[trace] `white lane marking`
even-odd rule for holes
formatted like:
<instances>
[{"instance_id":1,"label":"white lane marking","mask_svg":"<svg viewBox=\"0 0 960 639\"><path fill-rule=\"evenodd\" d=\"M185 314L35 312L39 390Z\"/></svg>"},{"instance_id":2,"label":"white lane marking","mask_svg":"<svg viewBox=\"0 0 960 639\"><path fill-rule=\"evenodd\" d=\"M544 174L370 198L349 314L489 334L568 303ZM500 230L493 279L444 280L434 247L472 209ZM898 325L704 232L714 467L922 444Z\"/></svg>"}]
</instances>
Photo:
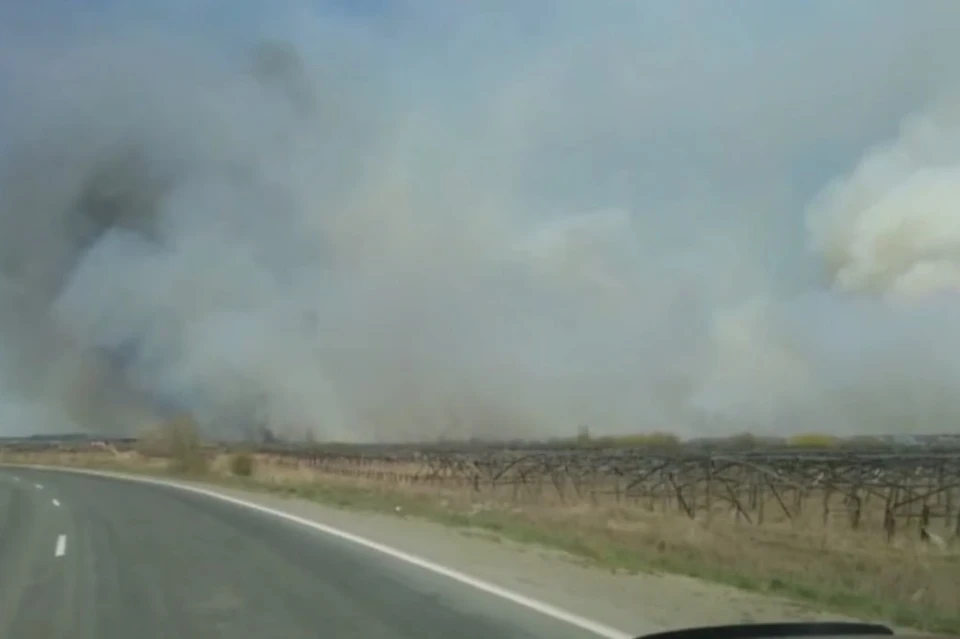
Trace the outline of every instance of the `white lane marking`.
<instances>
[{"instance_id":1,"label":"white lane marking","mask_svg":"<svg viewBox=\"0 0 960 639\"><path fill-rule=\"evenodd\" d=\"M36 483L35 486L37 489L41 490L43 489L43 485L38 483Z\"/></svg>"},{"instance_id":2,"label":"white lane marking","mask_svg":"<svg viewBox=\"0 0 960 639\"><path fill-rule=\"evenodd\" d=\"M66 535L60 534L57 538L55 549L55 556L60 557L64 556L66 552Z\"/></svg>"},{"instance_id":3,"label":"white lane marking","mask_svg":"<svg viewBox=\"0 0 960 639\"><path fill-rule=\"evenodd\" d=\"M59 500L55 499L52 499L52 502L54 506L59 507L60 505L60 504Z\"/></svg>"},{"instance_id":4,"label":"white lane marking","mask_svg":"<svg viewBox=\"0 0 960 639\"><path fill-rule=\"evenodd\" d=\"M426 559L333 527L285 512L242 499L225 495L212 490L165 480L82 469L30 465L26 468L92 475L121 480L173 487L274 516L359 545L433 573L443 576L559 621L567 623L607 639L632 639L637 633L627 633L574 613L469 575Z\"/></svg>"}]
</instances>

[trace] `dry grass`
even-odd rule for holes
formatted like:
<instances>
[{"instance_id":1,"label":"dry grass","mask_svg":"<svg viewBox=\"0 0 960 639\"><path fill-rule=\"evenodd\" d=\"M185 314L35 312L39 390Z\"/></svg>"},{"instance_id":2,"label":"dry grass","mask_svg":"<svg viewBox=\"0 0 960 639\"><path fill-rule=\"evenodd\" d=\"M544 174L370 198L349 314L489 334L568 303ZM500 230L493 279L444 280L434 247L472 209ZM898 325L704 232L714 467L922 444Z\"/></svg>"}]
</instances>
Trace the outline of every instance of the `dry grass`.
<instances>
[{"instance_id":1,"label":"dry grass","mask_svg":"<svg viewBox=\"0 0 960 639\"><path fill-rule=\"evenodd\" d=\"M123 469L136 472L183 472L210 480L240 482L252 488L288 493L343 506L401 512L446 523L488 529L515 540L549 544L613 569L635 571L658 570L681 573L799 599L825 609L932 631L960 632L960 552L902 536L892 545L875 533L855 531L835 521L824 522L820 512L788 521L771 519L762 526L747 525L726 514L693 520L674 510L650 509L648 504L616 504L560 499L554 494L521 495L509 487L476 491L474 485L430 485L410 480L405 468L387 464L366 466L363 476L299 465L279 464L268 457L254 456L239 462L237 456L218 455L199 463L180 432L177 446L158 446L125 455L107 451L95 453L37 453L0 456L0 461Z\"/></svg>"}]
</instances>

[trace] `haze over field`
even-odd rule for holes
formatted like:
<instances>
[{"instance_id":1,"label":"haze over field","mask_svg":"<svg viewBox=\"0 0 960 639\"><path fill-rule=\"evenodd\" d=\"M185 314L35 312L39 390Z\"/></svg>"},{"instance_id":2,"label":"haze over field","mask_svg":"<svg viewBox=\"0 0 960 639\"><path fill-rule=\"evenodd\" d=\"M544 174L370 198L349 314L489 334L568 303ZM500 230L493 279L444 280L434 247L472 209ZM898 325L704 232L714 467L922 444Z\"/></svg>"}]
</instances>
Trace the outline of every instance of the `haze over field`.
<instances>
[{"instance_id":1,"label":"haze over field","mask_svg":"<svg viewBox=\"0 0 960 639\"><path fill-rule=\"evenodd\" d=\"M600 434L670 429L683 435L824 430L835 433L960 432L960 166L959 4L953 1L740 2L579 0L465 3L401 0L362 3L142 2L133 7L37 0L0 7L0 433L85 430L128 432L151 420L187 410L218 436L265 420L280 434L355 440L477 436L571 436L581 424Z\"/></svg>"}]
</instances>

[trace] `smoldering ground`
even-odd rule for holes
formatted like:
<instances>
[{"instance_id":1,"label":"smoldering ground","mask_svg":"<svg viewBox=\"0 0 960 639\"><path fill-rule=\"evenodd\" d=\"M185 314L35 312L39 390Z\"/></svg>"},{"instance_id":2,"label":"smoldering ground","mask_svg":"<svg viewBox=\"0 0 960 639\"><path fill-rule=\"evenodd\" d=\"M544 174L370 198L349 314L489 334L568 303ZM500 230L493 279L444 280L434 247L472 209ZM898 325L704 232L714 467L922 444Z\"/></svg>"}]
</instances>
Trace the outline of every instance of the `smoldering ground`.
<instances>
[{"instance_id":1,"label":"smoldering ground","mask_svg":"<svg viewBox=\"0 0 960 639\"><path fill-rule=\"evenodd\" d=\"M264 7L270 27L228 33L114 11L98 22L70 13L28 20L30 30L0 38L4 136L0 201L2 430L10 432L79 429L124 431L174 413L189 412L218 437L263 421L282 434L360 440L566 435L587 424L595 434L669 429L688 436L738 431L957 432L960 428L958 310L949 292L960 287L960 112L949 100L958 79L941 64L953 56L960 13L946 3L826 5L800 19L778 3L744 3L736 20L707 2L581 3L463 5L389 2L390 10L354 16Z\"/></svg>"}]
</instances>

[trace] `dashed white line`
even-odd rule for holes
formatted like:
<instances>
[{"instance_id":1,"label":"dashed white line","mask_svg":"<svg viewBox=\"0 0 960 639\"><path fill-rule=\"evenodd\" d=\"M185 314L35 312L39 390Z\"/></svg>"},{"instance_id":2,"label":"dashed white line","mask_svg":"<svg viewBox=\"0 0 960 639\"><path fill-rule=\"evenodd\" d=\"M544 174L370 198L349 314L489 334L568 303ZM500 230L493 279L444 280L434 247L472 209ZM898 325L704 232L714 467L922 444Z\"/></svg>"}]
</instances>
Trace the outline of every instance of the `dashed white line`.
<instances>
[{"instance_id":1,"label":"dashed white line","mask_svg":"<svg viewBox=\"0 0 960 639\"><path fill-rule=\"evenodd\" d=\"M57 537L55 549L55 556L58 557L65 555L66 551L66 535L62 534Z\"/></svg>"},{"instance_id":2,"label":"dashed white line","mask_svg":"<svg viewBox=\"0 0 960 639\"><path fill-rule=\"evenodd\" d=\"M52 502L54 506L59 507L60 505L60 504L59 500L55 499L52 499Z\"/></svg>"},{"instance_id":3,"label":"dashed white line","mask_svg":"<svg viewBox=\"0 0 960 639\"><path fill-rule=\"evenodd\" d=\"M36 488L41 490L43 489L43 485L38 483L34 485Z\"/></svg>"}]
</instances>

